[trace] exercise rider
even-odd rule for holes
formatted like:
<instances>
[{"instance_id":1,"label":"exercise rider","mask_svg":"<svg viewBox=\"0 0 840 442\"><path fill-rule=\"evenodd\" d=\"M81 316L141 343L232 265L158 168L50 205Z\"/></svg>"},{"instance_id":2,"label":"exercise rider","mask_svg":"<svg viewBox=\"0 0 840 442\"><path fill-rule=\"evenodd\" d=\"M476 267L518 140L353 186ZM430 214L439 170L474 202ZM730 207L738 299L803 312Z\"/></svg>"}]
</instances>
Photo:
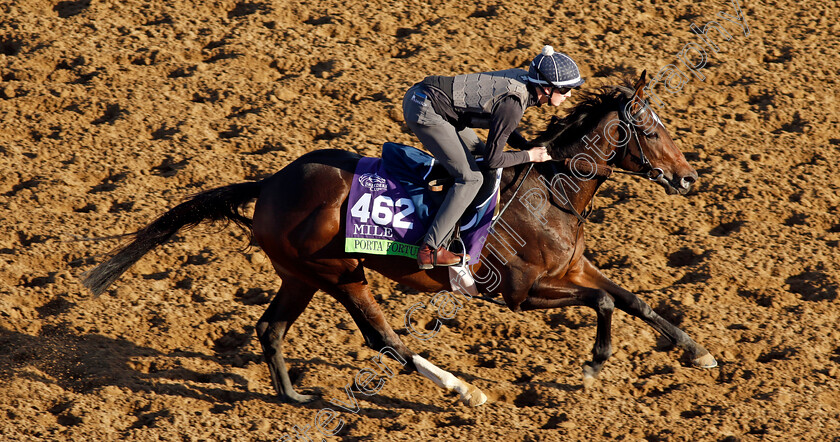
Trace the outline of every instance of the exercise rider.
<instances>
[{"instance_id":1,"label":"exercise rider","mask_svg":"<svg viewBox=\"0 0 840 442\"><path fill-rule=\"evenodd\" d=\"M531 63L528 71L517 69L449 76L430 76L408 89L403 101L403 112L406 123L423 145L446 169L455 180L424 237L417 259L420 269L459 264L463 256L449 251L442 245L452 234L458 220L475 197L482 184L482 176L473 154L480 154L484 158L482 167L493 169L513 166L528 162L542 162L552 159L544 147L529 147L527 142L516 130L526 108L549 103L553 106L560 106L571 94L571 90L583 84L577 65L570 57L546 45ZM482 142L471 128L489 128L486 144ZM503 151L506 142L520 151Z\"/></svg>"}]
</instances>

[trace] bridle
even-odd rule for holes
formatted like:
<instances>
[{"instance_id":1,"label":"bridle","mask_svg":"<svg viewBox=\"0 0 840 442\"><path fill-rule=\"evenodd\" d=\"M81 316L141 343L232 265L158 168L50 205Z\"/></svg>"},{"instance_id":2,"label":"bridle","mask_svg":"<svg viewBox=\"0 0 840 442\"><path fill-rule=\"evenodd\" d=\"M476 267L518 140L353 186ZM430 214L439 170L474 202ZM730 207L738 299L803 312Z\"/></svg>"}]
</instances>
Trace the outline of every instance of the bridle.
<instances>
[{"instance_id":1,"label":"bridle","mask_svg":"<svg viewBox=\"0 0 840 442\"><path fill-rule=\"evenodd\" d=\"M629 140L623 143L620 154L616 156L612 164L616 164L628 156L641 167L641 171L635 171L613 170L617 173L644 177L652 181L658 180L664 173L663 169L653 167L644 152L638 133L639 129L633 122L640 121L638 117L644 112L649 109L649 104L647 100L642 100L640 109L628 118L627 111L619 111L619 117L620 121L625 124L619 127L630 127L630 131L634 139L639 152L638 157L631 154L629 147ZM625 102L623 106L627 107Z\"/></svg>"},{"instance_id":2,"label":"bridle","mask_svg":"<svg viewBox=\"0 0 840 442\"><path fill-rule=\"evenodd\" d=\"M632 121L640 121L638 117L645 111L649 109L649 104L646 100L642 100L640 110L628 117L626 111L619 111L619 118L630 130L639 152L638 156L633 155L629 148L630 140L625 141L621 148L621 153L616 155L606 166L597 166L593 172L595 176L600 176L606 179L612 172L623 174L644 177L652 181L657 181L664 173L663 169L654 167L646 156L638 135L639 128ZM593 210L594 196L582 214L575 208L561 184L560 188L571 212L578 218L579 225L584 224ZM508 202L491 223L491 230L515 198L534 166L532 162L528 169ZM628 156L635 162L640 165L641 171L629 171L619 170L613 166ZM569 158L562 159L552 159L551 162L563 162L567 168L571 168ZM552 86L554 86L537 67L538 74ZM627 107L628 102L624 102L621 107ZM555 167L552 163L552 171L555 171Z\"/></svg>"}]
</instances>

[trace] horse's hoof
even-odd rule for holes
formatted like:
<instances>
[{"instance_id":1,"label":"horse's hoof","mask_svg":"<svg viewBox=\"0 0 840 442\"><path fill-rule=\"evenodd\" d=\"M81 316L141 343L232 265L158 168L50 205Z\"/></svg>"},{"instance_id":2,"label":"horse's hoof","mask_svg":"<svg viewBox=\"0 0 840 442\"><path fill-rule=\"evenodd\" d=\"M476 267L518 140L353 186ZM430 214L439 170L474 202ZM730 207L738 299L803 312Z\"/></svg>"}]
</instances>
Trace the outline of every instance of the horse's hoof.
<instances>
[{"instance_id":1,"label":"horse's hoof","mask_svg":"<svg viewBox=\"0 0 840 442\"><path fill-rule=\"evenodd\" d=\"M709 353L707 353L702 356L696 358L692 360L693 366L700 368L704 368L708 369L713 368L718 366L718 364L714 357Z\"/></svg>"},{"instance_id":2,"label":"horse's hoof","mask_svg":"<svg viewBox=\"0 0 840 442\"><path fill-rule=\"evenodd\" d=\"M487 397L481 390L471 384L467 384L468 386L468 390L466 394L461 397L462 401L467 405L472 407L476 407L486 403Z\"/></svg>"},{"instance_id":3,"label":"horse's hoof","mask_svg":"<svg viewBox=\"0 0 840 442\"><path fill-rule=\"evenodd\" d=\"M589 365L585 365L583 369L583 386L585 390L590 389L595 386L598 380L597 375L593 369Z\"/></svg>"},{"instance_id":4,"label":"horse's hoof","mask_svg":"<svg viewBox=\"0 0 840 442\"><path fill-rule=\"evenodd\" d=\"M293 404L298 404L300 405L310 403L318 399L318 396L314 395L304 395L293 392L289 394L281 394L280 397L282 401Z\"/></svg>"},{"instance_id":5,"label":"horse's hoof","mask_svg":"<svg viewBox=\"0 0 840 442\"><path fill-rule=\"evenodd\" d=\"M598 380L594 377L589 375L584 375L583 380L583 384L584 390L589 390L593 388L596 384Z\"/></svg>"}]
</instances>

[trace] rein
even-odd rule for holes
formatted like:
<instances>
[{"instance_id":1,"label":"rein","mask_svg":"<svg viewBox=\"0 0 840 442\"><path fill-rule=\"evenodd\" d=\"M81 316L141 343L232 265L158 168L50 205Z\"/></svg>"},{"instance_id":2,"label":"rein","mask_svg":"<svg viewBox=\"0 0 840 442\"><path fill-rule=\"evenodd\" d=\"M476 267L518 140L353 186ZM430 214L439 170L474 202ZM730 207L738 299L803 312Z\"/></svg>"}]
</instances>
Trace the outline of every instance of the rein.
<instances>
[{"instance_id":1,"label":"rein","mask_svg":"<svg viewBox=\"0 0 840 442\"><path fill-rule=\"evenodd\" d=\"M526 172L510 199L491 223L490 227L491 231L513 201L533 168L535 163L531 162ZM600 165L596 165L593 169L588 163L584 163L587 165L583 168L587 169L587 175L592 175L607 178L616 170L610 166ZM581 215L571 203L571 201L562 186L560 186L566 200L569 201L569 206L573 214L575 214L580 223L584 223L592 211L592 200L590 200L589 208ZM562 162L567 169L571 170L572 158L559 159L550 161Z\"/></svg>"},{"instance_id":2,"label":"rein","mask_svg":"<svg viewBox=\"0 0 840 442\"><path fill-rule=\"evenodd\" d=\"M492 231L497 222L500 220L503 214L507 209L513 201L530 173L534 166L534 162L531 162L528 169L510 199L495 218L491 221L490 230Z\"/></svg>"}]
</instances>

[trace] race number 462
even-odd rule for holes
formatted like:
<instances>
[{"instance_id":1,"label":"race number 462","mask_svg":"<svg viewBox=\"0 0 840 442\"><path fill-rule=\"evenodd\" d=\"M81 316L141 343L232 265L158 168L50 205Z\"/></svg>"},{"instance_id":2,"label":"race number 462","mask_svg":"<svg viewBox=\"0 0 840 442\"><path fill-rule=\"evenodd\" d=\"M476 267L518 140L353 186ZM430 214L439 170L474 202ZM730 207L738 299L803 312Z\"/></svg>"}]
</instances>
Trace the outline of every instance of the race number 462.
<instances>
[{"instance_id":1,"label":"race number 462","mask_svg":"<svg viewBox=\"0 0 840 442\"><path fill-rule=\"evenodd\" d=\"M388 196L382 195L372 198L371 193L365 193L351 206L351 216L358 219L363 223L367 223L372 218L373 222L381 226L391 225L395 228L406 229L412 229L413 223L405 220L406 217L414 213L415 207L412 200L408 198L400 198L395 201Z\"/></svg>"}]
</instances>

